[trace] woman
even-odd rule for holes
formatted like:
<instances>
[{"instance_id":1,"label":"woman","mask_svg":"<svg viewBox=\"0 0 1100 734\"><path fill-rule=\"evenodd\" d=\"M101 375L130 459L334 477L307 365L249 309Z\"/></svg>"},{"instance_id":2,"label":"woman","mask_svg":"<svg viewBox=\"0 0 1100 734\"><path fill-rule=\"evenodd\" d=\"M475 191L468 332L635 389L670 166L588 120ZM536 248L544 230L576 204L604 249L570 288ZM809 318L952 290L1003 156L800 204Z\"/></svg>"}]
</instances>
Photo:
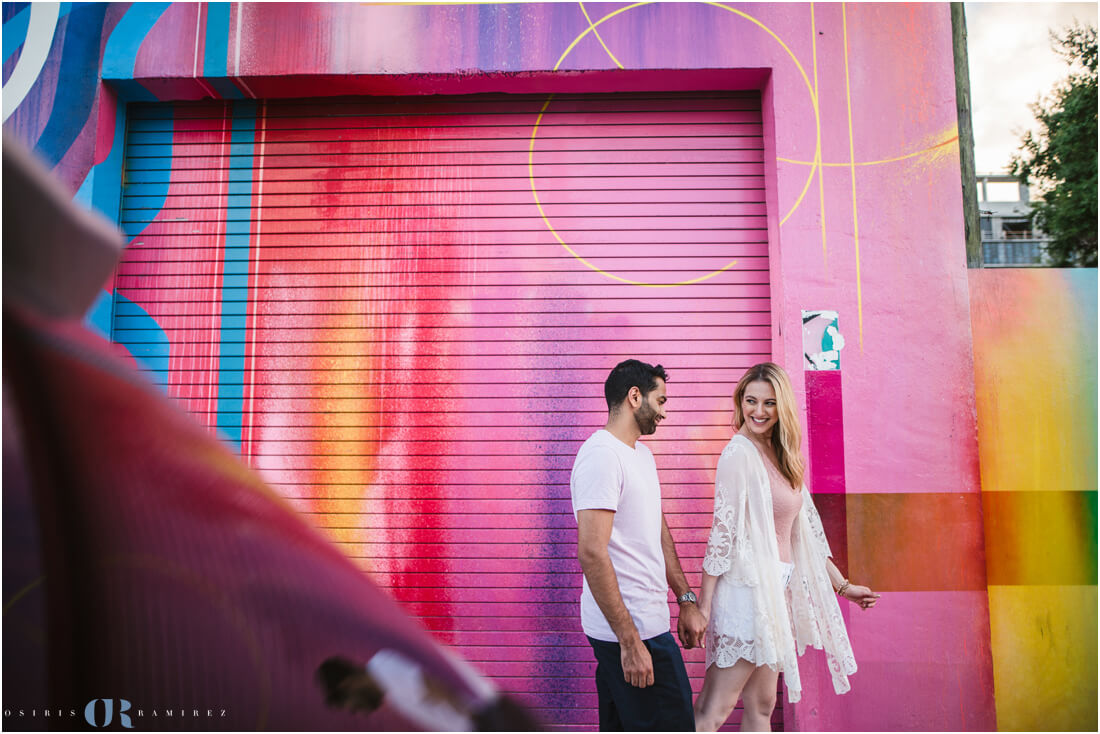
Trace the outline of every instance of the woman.
<instances>
[{"instance_id":1,"label":"woman","mask_svg":"<svg viewBox=\"0 0 1100 734\"><path fill-rule=\"evenodd\" d=\"M775 703L779 671L784 672L790 702L799 701L801 690L797 659L808 644L825 650L836 693L849 691L848 676L857 670L835 593L867 609L874 606L878 597L868 587L850 584L833 564L820 519L803 484L804 464L800 449L801 431L789 379L784 371L772 362L753 366L739 381L734 396L734 429L738 431L723 451L717 467L713 524L704 561L699 607L708 620L705 679L695 706L697 731L716 731L728 718L740 696L744 699L743 731L768 731Z\"/></svg>"}]
</instances>

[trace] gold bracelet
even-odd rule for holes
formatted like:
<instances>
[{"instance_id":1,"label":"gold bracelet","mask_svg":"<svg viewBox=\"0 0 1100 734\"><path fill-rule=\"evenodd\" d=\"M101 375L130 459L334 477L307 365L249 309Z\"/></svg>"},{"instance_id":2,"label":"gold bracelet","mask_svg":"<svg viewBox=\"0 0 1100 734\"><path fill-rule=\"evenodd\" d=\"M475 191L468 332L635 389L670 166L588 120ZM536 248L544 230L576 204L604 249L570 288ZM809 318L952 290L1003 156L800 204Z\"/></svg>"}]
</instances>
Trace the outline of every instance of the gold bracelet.
<instances>
[{"instance_id":1,"label":"gold bracelet","mask_svg":"<svg viewBox=\"0 0 1100 734\"><path fill-rule=\"evenodd\" d=\"M850 584L849 580L845 579L843 584L835 591L838 596L843 596L844 592L849 588Z\"/></svg>"}]
</instances>

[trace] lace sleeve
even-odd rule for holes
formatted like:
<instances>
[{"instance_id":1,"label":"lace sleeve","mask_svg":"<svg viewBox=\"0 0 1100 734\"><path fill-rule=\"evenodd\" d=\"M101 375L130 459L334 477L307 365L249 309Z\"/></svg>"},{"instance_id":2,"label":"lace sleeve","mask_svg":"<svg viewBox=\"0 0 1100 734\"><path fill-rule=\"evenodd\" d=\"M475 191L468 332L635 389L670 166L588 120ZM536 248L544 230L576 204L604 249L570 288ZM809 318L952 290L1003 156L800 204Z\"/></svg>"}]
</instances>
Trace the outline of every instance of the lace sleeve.
<instances>
[{"instance_id":1,"label":"lace sleeve","mask_svg":"<svg viewBox=\"0 0 1100 734\"><path fill-rule=\"evenodd\" d=\"M703 570L713 576L720 576L729 570L733 549L733 533L728 501L722 484L716 481L715 494L715 502L712 526L703 563Z\"/></svg>"},{"instance_id":2,"label":"lace sleeve","mask_svg":"<svg viewBox=\"0 0 1100 734\"><path fill-rule=\"evenodd\" d=\"M719 459L715 482L715 501L712 525L702 569L712 576L720 576L728 571L736 560L751 563L752 550L748 535L747 512L748 457L742 448L731 442L724 450Z\"/></svg>"},{"instance_id":3,"label":"lace sleeve","mask_svg":"<svg viewBox=\"0 0 1100 734\"><path fill-rule=\"evenodd\" d=\"M805 511L809 529L809 546L814 553L827 559L832 555L820 517L817 511L808 488L803 485ZM795 523L796 533L799 523Z\"/></svg>"},{"instance_id":4,"label":"lace sleeve","mask_svg":"<svg viewBox=\"0 0 1100 734\"><path fill-rule=\"evenodd\" d=\"M804 498L802 511L795 523L795 533L793 548L795 564L794 576L788 589L788 598L796 643L800 654L809 646L824 650L827 665L831 675L835 692L841 694L851 689L847 677L858 670L847 633L843 616L827 572L826 559L831 554L820 518L807 491Z\"/></svg>"}]
</instances>

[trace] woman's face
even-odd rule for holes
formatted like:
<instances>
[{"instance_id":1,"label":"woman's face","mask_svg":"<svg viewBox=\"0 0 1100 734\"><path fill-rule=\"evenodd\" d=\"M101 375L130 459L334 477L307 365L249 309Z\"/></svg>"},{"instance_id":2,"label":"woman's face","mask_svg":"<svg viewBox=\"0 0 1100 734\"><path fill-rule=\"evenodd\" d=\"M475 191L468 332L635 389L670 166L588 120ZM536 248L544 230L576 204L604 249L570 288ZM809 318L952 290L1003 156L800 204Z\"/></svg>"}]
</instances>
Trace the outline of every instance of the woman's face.
<instances>
[{"instance_id":1,"label":"woman's face","mask_svg":"<svg viewBox=\"0 0 1100 734\"><path fill-rule=\"evenodd\" d=\"M743 394L741 402L741 411L745 420L744 425L752 433L761 438L770 438L773 429L778 421L778 410L775 392L770 382L765 380L758 380L748 384Z\"/></svg>"}]
</instances>

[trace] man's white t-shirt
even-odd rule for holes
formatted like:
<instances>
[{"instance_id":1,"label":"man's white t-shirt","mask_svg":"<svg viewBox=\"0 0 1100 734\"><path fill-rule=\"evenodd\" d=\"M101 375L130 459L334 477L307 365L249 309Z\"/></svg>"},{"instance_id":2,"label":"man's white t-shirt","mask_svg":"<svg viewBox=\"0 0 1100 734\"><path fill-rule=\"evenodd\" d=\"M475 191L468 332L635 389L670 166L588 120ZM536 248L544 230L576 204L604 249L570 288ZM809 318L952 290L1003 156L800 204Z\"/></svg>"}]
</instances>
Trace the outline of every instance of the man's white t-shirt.
<instances>
[{"instance_id":1,"label":"man's white t-shirt","mask_svg":"<svg viewBox=\"0 0 1100 734\"><path fill-rule=\"evenodd\" d=\"M660 488L654 456L640 440L633 449L603 428L592 435L580 448L572 470L570 484L574 517L580 510L593 509L613 510L615 514L608 550L623 601L642 639L647 640L669 631L670 624L665 563L661 545L662 515ZM586 635L600 641L617 642L617 638L596 602L585 578L580 601L582 626Z\"/></svg>"}]
</instances>

